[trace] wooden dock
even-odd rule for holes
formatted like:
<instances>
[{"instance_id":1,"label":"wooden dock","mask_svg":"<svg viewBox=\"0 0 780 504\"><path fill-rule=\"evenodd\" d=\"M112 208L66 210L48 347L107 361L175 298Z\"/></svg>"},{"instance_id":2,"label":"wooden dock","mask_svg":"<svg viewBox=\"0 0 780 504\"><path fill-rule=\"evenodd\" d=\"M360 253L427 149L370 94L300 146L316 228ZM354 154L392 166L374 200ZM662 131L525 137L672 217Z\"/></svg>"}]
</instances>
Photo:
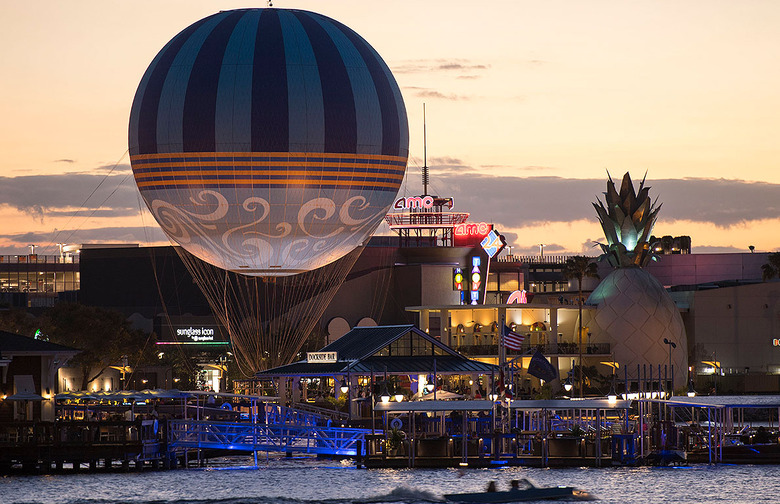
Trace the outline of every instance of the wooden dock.
<instances>
[{"instance_id":1,"label":"wooden dock","mask_svg":"<svg viewBox=\"0 0 780 504\"><path fill-rule=\"evenodd\" d=\"M35 421L5 422L0 424L0 475L17 472L45 474L59 472L98 471L122 471L169 468L173 462L167 455L165 423L153 420L133 421L104 421L100 422L68 421L43 422Z\"/></svg>"}]
</instances>

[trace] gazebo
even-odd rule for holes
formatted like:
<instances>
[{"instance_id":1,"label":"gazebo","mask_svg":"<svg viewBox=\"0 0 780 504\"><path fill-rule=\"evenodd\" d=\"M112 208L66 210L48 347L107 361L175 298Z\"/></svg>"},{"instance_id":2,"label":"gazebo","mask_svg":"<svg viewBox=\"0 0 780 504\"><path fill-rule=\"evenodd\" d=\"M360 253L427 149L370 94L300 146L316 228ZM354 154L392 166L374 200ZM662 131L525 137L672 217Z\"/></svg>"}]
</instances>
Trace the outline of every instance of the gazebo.
<instances>
[{"instance_id":1,"label":"gazebo","mask_svg":"<svg viewBox=\"0 0 780 504\"><path fill-rule=\"evenodd\" d=\"M256 373L256 381L272 381L283 403L287 401L297 408L312 402L325 408L343 402L350 405L347 409L350 418L370 417L374 401L404 401L431 395L436 399L440 391L478 398L492 391L494 382L499 376L499 368L494 365L469 359L413 325L395 325L391 326L357 327L317 352L309 352L304 360Z\"/></svg>"}]
</instances>

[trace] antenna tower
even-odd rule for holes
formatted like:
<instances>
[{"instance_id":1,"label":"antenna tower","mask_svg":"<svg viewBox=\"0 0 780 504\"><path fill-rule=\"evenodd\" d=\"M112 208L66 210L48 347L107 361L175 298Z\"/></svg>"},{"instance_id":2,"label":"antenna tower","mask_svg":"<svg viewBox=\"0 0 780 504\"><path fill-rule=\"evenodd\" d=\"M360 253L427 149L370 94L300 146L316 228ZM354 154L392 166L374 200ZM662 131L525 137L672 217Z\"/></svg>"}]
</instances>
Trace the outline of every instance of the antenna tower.
<instances>
[{"instance_id":1,"label":"antenna tower","mask_svg":"<svg viewBox=\"0 0 780 504\"><path fill-rule=\"evenodd\" d=\"M428 196L429 173L429 169L427 166L427 137L426 122L425 107L425 103L423 103L423 115L424 125L423 129L424 143L424 165L422 169L422 180L424 192L423 196Z\"/></svg>"}]
</instances>

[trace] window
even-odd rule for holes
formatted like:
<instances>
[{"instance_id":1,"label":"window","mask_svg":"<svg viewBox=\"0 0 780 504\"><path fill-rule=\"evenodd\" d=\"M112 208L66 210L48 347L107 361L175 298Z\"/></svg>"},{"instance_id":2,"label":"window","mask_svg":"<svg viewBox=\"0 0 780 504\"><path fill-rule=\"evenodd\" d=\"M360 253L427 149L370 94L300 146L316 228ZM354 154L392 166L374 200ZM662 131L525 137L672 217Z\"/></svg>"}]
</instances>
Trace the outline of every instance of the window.
<instances>
[{"instance_id":1,"label":"window","mask_svg":"<svg viewBox=\"0 0 780 504\"><path fill-rule=\"evenodd\" d=\"M488 291L495 291L499 290L499 280L498 282L499 275L495 272L488 273L487 288Z\"/></svg>"},{"instance_id":2,"label":"window","mask_svg":"<svg viewBox=\"0 0 780 504\"><path fill-rule=\"evenodd\" d=\"M506 292L512 292L520 289L519 284L519 273L515 272L504 272L500 274L500 290Z\"/></svg>"}]
</instances>

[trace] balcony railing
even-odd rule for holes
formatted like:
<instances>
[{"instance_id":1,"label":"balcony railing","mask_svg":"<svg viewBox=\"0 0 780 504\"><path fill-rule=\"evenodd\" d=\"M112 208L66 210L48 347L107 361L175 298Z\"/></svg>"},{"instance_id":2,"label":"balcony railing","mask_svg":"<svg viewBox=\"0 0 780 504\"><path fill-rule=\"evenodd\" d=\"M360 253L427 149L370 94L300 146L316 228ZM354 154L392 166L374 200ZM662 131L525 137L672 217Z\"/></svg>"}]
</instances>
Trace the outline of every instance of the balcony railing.
<instances>
[{"instance_id":1,"label":"balcony railing","mask_svg":"<svg viewBox=\"0 0 780 504\"><path fill-rule=\"evenodd\" d=\"M546 356L557 355L578 355L579 351L577 343L563 343L557 344L557 349L551 344L536 344L524 343L519 351L507 349L507 356L512 357L524 354L532 354L531 350L541 350ZM498 354L498 345L454 345L455 349L464 355L469 356L494 356ZM586 355L611 355L610 343L595 343L587 344L583 343L582 353Z\"/></svg>"},{"instance_id":2,"label":"balcony railing","mask_svg":"<svg viewBox=\"0 0 780 504\"><path fill-rule=\"evenodd\" d=\"M28 254L24 255L0 255L0 263L7 264L78 264L80 256L78 255L49 255Z\"/></svg>"}]
</instances>

